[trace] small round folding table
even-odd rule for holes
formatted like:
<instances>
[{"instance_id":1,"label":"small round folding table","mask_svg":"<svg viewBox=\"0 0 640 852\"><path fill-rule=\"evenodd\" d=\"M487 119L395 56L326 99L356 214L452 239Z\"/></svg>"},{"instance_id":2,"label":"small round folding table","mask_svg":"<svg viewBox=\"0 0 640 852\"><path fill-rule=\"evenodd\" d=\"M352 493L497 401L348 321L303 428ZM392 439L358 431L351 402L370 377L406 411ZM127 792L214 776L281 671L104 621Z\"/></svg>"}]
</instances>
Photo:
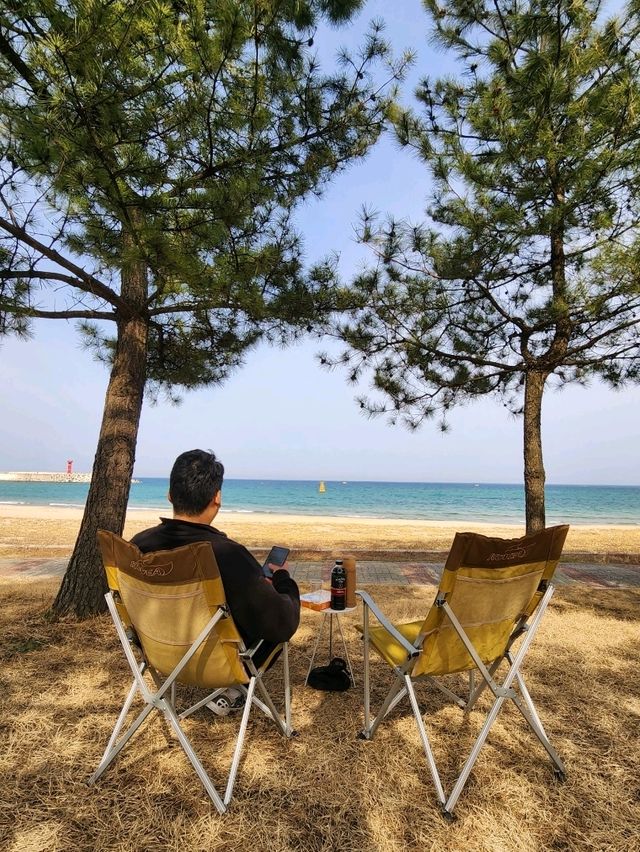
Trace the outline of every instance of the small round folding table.
<instances>
[{"instance_id":1,"label":"small round folding table","mask_svg":"<svg viewBox=\"0 0 640 852\"><path fill-rule=\"evenodd\" d=\"M334 629L334 617L342 645L351 682L355 687L355 680L351 663L342 628L340 616L356 611L356 606L338 610L328 608L320 610L312 609L311 611L323 616L320 628L317 634L305 680L306 685L316 657L317 651L325 629L328 619L328 641L329 661L333 659Z\"/></svg>"}]
</instances>

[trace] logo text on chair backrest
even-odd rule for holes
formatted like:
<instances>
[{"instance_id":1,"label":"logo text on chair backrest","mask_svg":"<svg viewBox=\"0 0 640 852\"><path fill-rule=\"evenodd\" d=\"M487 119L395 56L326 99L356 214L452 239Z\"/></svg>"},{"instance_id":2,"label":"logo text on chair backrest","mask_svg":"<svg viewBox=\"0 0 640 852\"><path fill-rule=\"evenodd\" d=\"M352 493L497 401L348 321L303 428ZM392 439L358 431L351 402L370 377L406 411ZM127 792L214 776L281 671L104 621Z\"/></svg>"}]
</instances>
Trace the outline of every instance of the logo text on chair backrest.
<instances>
[{"instance_id":1,"label":"logo text on chair backrest","mask_svg":"<svg viewBox=\"0 0 640 852\"><path fill-rule=\"evenodd\" d=\"M490 562L509 561L516 559L524 559L533 546L519 544L514 546L501 553L490 553L486 560Z\"/></svg>"},{"instance_id":2,"label":"logo text on chair backrest","mask_svg":"<svg viewBox=\"0 0 640 852\"><path fill-rule=\"evenodd\" d=\"M147 577L162 576L168 576L173 570L173 562L163 563L165 564L149 565L142 561L131 560L130 564L130 568Z\"/></svg>"}]
</instances>

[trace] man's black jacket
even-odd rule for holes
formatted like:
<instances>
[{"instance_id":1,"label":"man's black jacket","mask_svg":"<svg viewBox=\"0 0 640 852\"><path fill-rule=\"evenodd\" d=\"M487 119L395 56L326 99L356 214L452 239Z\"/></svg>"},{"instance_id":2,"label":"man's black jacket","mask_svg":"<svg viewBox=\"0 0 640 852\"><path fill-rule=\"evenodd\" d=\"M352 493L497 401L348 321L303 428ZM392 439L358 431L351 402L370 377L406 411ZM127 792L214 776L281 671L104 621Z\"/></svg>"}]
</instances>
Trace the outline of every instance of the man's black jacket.
<instances>
[{"instance_id":1,"label":"man's black jacket","mask_svg":"<svg viewBox=\"0 0 640 852\"><path fill-rule=\"evenodd\" d=\"M230 539L222 532L206 524L194 523L181 520L161 518L161 524L136 534L131 541L145 553L160 550L168 550L188 544L205 541L210 542L219 568L229 609L244 641L249 645L261 638L272 646L291 638L297 629L300 615L299 587L286 570L275 571L272 583L264 578L261 566L245 547ZM268 649L261 647L261 652Z\"/></svg>"}]
</instances>

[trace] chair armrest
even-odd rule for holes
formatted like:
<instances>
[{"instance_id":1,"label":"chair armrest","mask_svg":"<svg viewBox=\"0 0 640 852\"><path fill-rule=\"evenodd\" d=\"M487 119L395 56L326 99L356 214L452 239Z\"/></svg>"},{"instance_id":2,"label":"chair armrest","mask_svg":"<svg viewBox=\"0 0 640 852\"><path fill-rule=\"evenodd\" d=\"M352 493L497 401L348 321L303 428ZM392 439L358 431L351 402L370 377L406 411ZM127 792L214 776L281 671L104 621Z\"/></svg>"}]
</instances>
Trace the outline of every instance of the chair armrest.
<instances>
[{"instance_id":1,"label":"chair armrest","mask_svg":"<svg viewBox=\"0 0 640 852\"><path fill-rule=\"evenodd\" d=\"M252 659L253 656L262 644L263 644L264 640L260 639L254 642L250 647L242 651L239 651L239 656L242 658L247 658Z\"/></svg>"},{"instance_id":2,"label":"chair armrest","mask_svg":"<svg viewBox=\"0 0 640 852\"><path fill-rule=\"evenodd\" d=\"M252 658L261 645L263 644L265 640L259 638L254 644L242 651L238 651L240 658ZM287 641L280 642L276 644L273 650L280 649L286 644L287 644L289 640L285 640Z\"/></svg>"},{"instance_id":3,"label":"chair armrest","mask_svg":"<svg viewBox=\"0 0 640 852\"><path fill-rule=\"evenodd\" d=\"M421 651L409 642L395 627L380 610L368 593L357 589L355 593L362 599L364 605L368 607L381 625L407 652L412 657L419 655Z\"/></svg>"}]
</instances>

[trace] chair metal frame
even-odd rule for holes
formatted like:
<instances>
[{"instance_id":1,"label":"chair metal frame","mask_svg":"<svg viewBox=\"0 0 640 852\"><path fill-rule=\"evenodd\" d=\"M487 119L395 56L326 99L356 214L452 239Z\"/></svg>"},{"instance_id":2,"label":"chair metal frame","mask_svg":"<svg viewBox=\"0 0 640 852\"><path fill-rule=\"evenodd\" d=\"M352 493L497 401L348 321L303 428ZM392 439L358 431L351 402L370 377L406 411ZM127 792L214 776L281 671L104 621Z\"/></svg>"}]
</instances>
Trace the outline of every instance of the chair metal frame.
<instances>
[{"instance_id":1,"label":"chair metal frame","mask_svg":"<svg viewBox=\"0 0 640 852\"><path fill-rule=\"evenodd\" d=\"M291 723L291 697L287 641L281 644L284 673L284 719L277 709L263 682L266 665L257 670L252 658L262 643L261 639L248 649L241 642L238 653L249 675L248 684L236 684L246 696L236 744L223 797L217 791L182 727L180 722L222 693L225 689L217 689L180 713L176 711L176 684L181 671L210 635L219 621L231 616L226 606L220 606L166 679L150 665L130 628L126 630L116 606L122 604L117 592L110 591L104 596L133 677L133 681L100 763L88 780L89 785L96 782L126 745L154 709L162 714L174 732L211 800L220 814L225 813L230 803L243 748L250 712L254 705L275 723L281 734L288 738L294 733ZM145 702L142 710L125 731L121 734L136 694ZM156 690L150 688L144 678L145 672L151 676ZM134 648L142 658L137 660ZM255 695L257 689L263 700Z\"/></svg>"},{"instance_id":2,"label":"chair metal frame","mask_svg":"<svg viewBox=\"0 0 640 852\"><path fill-rule=\"evenodd\" d=\"M436 676L427 674L411 675L423 650L424 633L420 633L412 644L381 611L367 592L359 590L355 592L363 601L364 679L364 726L359 738L371 741L380 724L407 695L409 700L439 803L446 818L453 819L453 810L501 708L506 701L512 701L550 757L557 777L563 781L566 775L565 764L551 744L534 705L520 670L554 592L554 584L543 580L538 590L542 596L530 617L524 614L516 622L503 653L488 666L484 663L443 593L439 590L433 605L441 610L464 645L475 666L469 673L469 686L467 698L463 698L441 683ZM461 771L448 797L445 793L415 692L414 683L425 680L434 685L467 713L472 710L482 692L488 688L493 695L493 701L481 730ZM370 613L407 654L403 665L390 665L395 674L395 679L375 717L371 719L370 680ZM508 663L508 670L501 682L497 678L497 672L503 660ZM514 644L521 639L516 650L512 651ZM476 686L477 672L482 678Z\"/></svg>"}]
</instances>

